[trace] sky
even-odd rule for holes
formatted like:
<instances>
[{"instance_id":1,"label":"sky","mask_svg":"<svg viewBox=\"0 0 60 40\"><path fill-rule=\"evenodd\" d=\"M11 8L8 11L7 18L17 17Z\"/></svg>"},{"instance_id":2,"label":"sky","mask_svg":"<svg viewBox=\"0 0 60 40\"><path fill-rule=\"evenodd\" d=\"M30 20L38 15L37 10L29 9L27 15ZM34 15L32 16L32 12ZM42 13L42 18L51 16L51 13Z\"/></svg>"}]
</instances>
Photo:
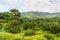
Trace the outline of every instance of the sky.
<instances>
[{"instance_id":1,"label":"sky","mask_svg":"<svg viewBox=\"0 0 60 40\"><path fill-rule=\"evenodd\" d=\"M0 0L0 12L9 11L11 9L17 9L22 12L30 11L34 11L47 12L60 12L60 0Z\"/></svg>"}]
</instances>

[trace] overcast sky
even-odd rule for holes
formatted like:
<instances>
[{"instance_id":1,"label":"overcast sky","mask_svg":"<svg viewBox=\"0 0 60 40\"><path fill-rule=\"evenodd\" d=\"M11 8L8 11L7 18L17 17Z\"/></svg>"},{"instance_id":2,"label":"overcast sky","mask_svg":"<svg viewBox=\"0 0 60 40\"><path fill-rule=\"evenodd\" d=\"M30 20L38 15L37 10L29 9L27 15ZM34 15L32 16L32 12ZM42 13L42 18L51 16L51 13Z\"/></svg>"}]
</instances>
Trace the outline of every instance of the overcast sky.
<instances>
[{"instance_id":1,"label":"overcast sky","mask_svg":"<svg viewBox=\"0 0 60 40\"><path fill-rule=\"evenodd\" d=\"M37 11L50 12L60 12L60 0L0 0L0 12L7 11L11 9L14 9L15 8L21 11L21 12L26 11Z\"/></svg>"}]
</instances>

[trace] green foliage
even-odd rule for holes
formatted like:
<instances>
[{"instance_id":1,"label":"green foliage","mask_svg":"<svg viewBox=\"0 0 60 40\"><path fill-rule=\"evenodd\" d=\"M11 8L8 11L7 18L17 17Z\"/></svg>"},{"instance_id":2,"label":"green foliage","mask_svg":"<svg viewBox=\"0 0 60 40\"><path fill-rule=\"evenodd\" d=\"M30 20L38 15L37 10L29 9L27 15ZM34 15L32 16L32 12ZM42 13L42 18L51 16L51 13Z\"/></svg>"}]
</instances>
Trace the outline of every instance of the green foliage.
<instances>
[{"instance_id":1,"label":"green foliage","mask_svg":"<svg viewBox=\"0 0 60 40\"><path fill-rule=\"evenodd\" d=\"M5 29L5 31L13 33L19 33L21 31L20 24L21 26L20 20L19 22L16 18L15 20L12 20L7 23L4 29Z\"/></svg>"},{"instance_id":2,"label":"green foliage","mask_svg":"<svg viewBox=\"0 0 60 40\"><path fill-rule=\"evenodd\" d=\"M17 38L13 39L16 40L21 40L23 39Z\"/></svg>"},{"instance_id":3,"label":"green foliage","mask_svg":"<svg viewBox=\"0 0 60 40\"><path fill-rule=\"evenodd\" d=\"M54 38L50 35L47 34L43 36L48 40L54 40Z\"/></svg>"},{"instance_id":4,"label":"green foliage","mask_svg":"<svg viewBox=\"0 0 60 40\"><path fill-rule=\"evenodd\" d=\"M60 28L59 24L60 26L59 22L55 22L57 21L53 22L46 22L44 23L43 21L42 29L47 31L51 31L50 32L55 34L60 32Z\"/></svg>"},{"instance_id":5,"label":"green foliage","mask_svg":"<svg viewBox=\"0 0 60 40\"><path fill-rule=\"evenodd\" d=\"M3 31L3 26L1 22L0 25L0 32Z\"/></svg>"},{"instance_id":6,"label":"green foliage","mask_svg":"<svg viewBox=\"0 0 60 40\"><path fill-rule=\"evenodd\" d=\"M8 36L1 34L0 35L0 40L10 40Z\"/></svg>"},{"instance_id":7,"label":"green foliage","mask_svg":"<svg viewBox=\"0 0 60 40\"><path fill-rule=\"evenodd\" d=\"M30 29L26 31L24 35L27 36L37 35L36 34L36 32L34 30Z\"/></svg>"},{"instance_id":8,"label":"green foliage","mask_svg":"<svg viewBox=\"0 0 60 40\"><path fill-rule=\"evenodd\" d=\"M5 21L5 19L8 20L13 18L13 15L11 13L7 12L3 12L1 13L0 14L0 19L4 19Z\"/></svg>"},{"instance_id":9,"label":"green foliage","mask_svg":"<svg viewBox=\"0 0 60 40\"><path fill-rule=\"evenodd\" d=\"M54 15L54 14L48 14L46 13L46 14L43 13L41 12L42 14L41 14L38 12L38 14L37 13L35 13L35 16L33 17L34 14L32 15L32 13L30 13L28 14L27 12L27 15L28 17L25 17L26 16L26 14L22 14L20 15L20 12L17 9L12 9L12 10L10 10L11 13L8 12L2 12L2 13L0 13L0 33L1 35L0 35L0 40L60 40L59 38L60 38L60 34L59 33L60 33L60 17L41 18L40 15L44 16L44 17L46 17L46 14L49 16L51 15ZM15 15L11 14L14 13ZM37 15L38 17L35 17ZM42 30L42 31L39 31L39 30ZM31 15L29 16L29 14ZM23 18L22 16L24 16ZM52 35L50 35L51 33ZM21 16L21 15L23 15ZM3 33L3 32L5 32ZM17 34L17 33L19 33ZM49 33L47 34L47 33ZM34 12L33 12L34 13ZM25 15L25 16L24 15ZM45 16L44 15L45 15ZM33 18L32 17L33 17ZM37 31L38 31L38 32ZM2 33L1 33L2 32ZM54 34L55 34L55 35ZM54 36L53 36L54 35Z\"/></svg>"},{"instance_id":10,"label":"green foliage","mask_svg":"<svg viewBox=\"0 0 60 40\"><path fill-rule=\"evenodd\" d=\"M0 35L0 40L6 40L8 39L4 38L4 36Z\"/></svg>"}]
</instances>

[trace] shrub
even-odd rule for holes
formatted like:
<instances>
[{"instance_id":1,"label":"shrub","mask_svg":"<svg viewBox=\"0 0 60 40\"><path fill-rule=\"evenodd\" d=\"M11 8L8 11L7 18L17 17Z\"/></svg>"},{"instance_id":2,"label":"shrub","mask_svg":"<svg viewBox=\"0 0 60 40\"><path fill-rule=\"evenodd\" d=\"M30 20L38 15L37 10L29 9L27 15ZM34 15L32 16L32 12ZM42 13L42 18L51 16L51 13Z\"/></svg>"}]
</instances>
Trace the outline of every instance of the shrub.
<instances>
[{"instance_id":1,"label":"shrub","mask_svg":"<svg viewBox=\"0 0 60 40\"><path fill-rule=\"evenodd\" d=\"M59 22L44 22L41 28L42 29L45 31L49 31L54 34L59 33L60 32L60 28L59 24L60 26Z\"/></svg>"},{"instance_id":2,"label":"shrub","mask_svg":"<svg viewBox=\"0 0 60 40\"><path fill-rule=\"evenodd\" d=\"M0 14L0 19L4 19L9 20L13 18L13 15L11 13L7 12L3 12L1 13Z\"/></svg>"},{"instance_id":3,"label":"shrub","mask_svg":"<svg viewBox=\"0 0 60 40\"><path fill-rule=\"evenodd\" d=\"M3 27L1 22L0 25L0 31L3 31Z\"/></svg>"},{"instance_id":4,"label":"shrub","mask_svg":"<svg viewBox=\"0 0 60 40\"><path fill-rule=\"evenodd\" d=\"M9 37L3 34L0 34L0 40L10 40Z\"/></svg>"},{"instance_id":5,"label":"shrub","mask_svg":"<svg viewBox=\"0 0 60 40\"><path fill-rule=\"evenodd\" d=\"M51 35L45 34L44 37L48 40L54 40Z\"/></svg>"},{"instance_id":6,"label":"shrub","mask_svg":"<svg viewBox=\"0 0 60 40\"><path fill-rule=\"evenodd\" d=\"M23 40L19 38L15 38L17 39L13 39L16 40Z\"/></svg>"},{"instance_id":7,"label":"shrub","mask_svg":"<svg viewBox=\"0 0 60 40\"><path fill-rule=\"evenodd\" d=\"M30 29L26 31L24 35L27 36L37 35L36 34L36 32L34 30Z\"/></svg>"}]
</instances>

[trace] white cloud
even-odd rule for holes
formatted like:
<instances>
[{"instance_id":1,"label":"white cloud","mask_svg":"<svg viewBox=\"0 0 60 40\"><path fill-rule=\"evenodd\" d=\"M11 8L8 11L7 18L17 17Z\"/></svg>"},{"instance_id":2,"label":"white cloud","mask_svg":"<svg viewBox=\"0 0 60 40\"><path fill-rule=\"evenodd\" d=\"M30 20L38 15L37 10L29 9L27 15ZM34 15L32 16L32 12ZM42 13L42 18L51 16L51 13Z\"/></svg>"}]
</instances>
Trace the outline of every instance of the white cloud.
<instances>
[{"instance_id":1,"label":"white cloud","mask_svg":"<svg viewBox=\"0 0 60 40\"><path fill-rule=\"evenodd\" d=\"M60 12L60 0L53 0L51 1L51 0L0 0L0 11L7 10L8 9L16 8L22 11L46 11L46 12ZM52 2L53 1L53 2Z\"/></svg>"},{"instance_id":2,"label":"white cloud","mask_svg":"<svg viewBox=\"0 0 60 40\"><path fill-rule=\"evenodd\" d=\"M60 1L58 0L57 1L51 2L48 0L25 0L24 3L25 4L24 9L26 11L40 11L53 12L59 12L60 10Z\"/></svg>"}]
</instances>

